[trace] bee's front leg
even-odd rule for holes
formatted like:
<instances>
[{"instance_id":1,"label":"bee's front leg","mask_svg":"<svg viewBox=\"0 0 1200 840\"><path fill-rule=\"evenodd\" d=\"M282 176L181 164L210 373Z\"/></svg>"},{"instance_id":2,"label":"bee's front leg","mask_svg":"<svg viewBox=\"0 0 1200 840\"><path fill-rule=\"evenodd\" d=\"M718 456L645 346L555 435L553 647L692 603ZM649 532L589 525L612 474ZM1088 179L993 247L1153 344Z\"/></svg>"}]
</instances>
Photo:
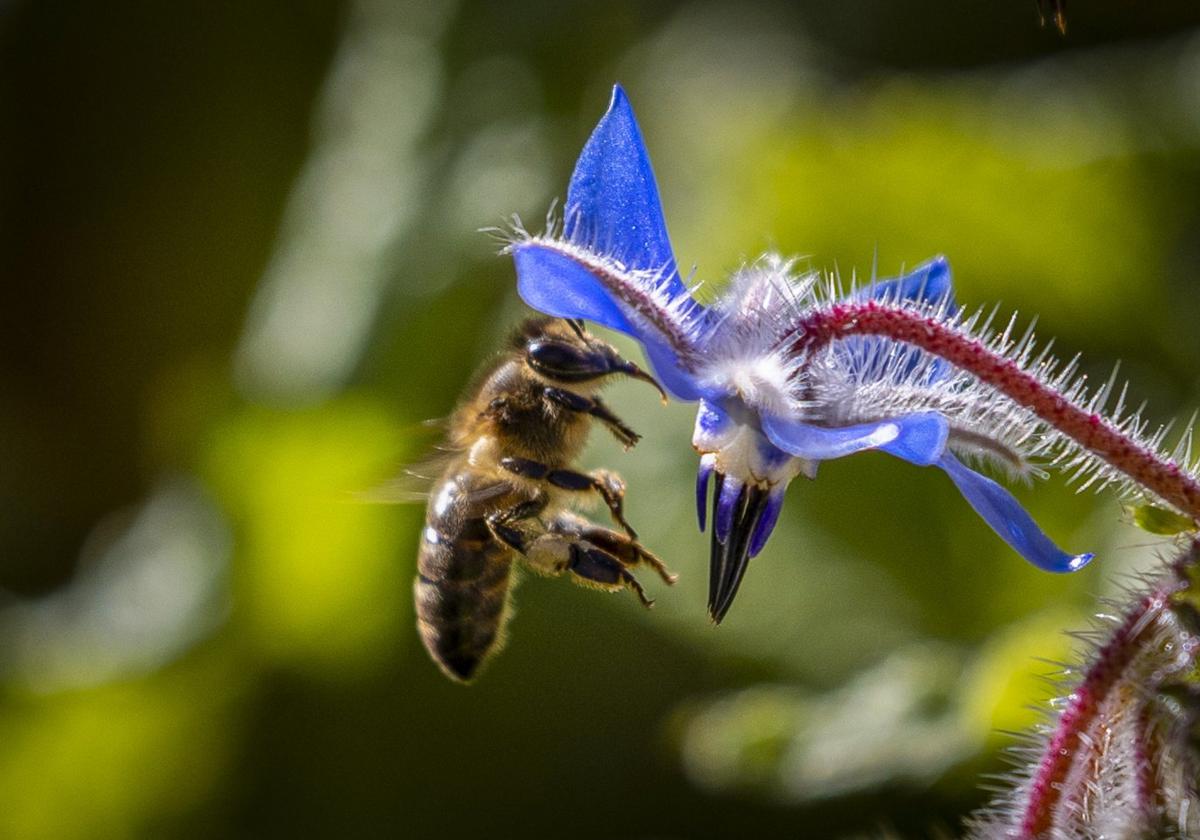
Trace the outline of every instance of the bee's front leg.
<instances>
[{"instance_id":1,"label":"bee's front leg","mask_svg":"<svg viewBox=\"0 0 1200 840\"><path fill-rule=\"evenodd\" d=\"M585 413L601 421L626 449L635 445L642 438L618 417L598 398L588 398L565 389L547 386L543 391L546 397L555 403L571 411Z\"/></svg>"},{"instance_id":2,"label":"bee's front leg","mask_svg":"<svg viewBox=\"0 0 1200 840\"><path fill-rule=\"evenodd\" d=\"M601 469L589 474L567 469L554 469L540 462L518 457L507 457L500 460L500 466L513 474L536 480L544 480L553 486L562 489L576 491L595 491L601 496L615 521L622 527L632 540L637 540L637 533L625 519L623 514L624 482L613 472Z\"/></svg>"}]
</instances>

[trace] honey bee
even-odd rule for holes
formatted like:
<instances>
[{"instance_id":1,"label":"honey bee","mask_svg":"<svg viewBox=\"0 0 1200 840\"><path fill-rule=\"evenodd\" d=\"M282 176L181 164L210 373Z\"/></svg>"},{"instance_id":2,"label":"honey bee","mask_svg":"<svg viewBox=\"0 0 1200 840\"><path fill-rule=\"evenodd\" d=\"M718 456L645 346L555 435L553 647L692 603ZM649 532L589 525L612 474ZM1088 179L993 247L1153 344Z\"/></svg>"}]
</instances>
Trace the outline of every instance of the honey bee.
<instances>
[{"instance_id":1,"label":"honey bee","mask_svg":"<svg viewBox=\"0 0 1200 840\"><path fill-rule=\"evenodd\" d=\"M445 469L432 487L420 543L414 593L419 633L428 652L447 676L459 682L471 681L482 662L502 645L517 561L534 572L550 575L569 573L576 582L608 591L630 588L647 608L653 603L629 569L644 563L669 584L676 579L657 557L642 546L623 514L624 482L612 471L578 472L570 466L583 447L593 419L598 421L629 449L640 438L594 394L613 376L622 375L649 382L666 398L655 379L584 330L581 322L541 318L526 320L513 335L505 352L482 372L448 422ZM575 501L590 495L601 498L621 532L601 527L569 510Z\"/></svg>"}]
</instances>

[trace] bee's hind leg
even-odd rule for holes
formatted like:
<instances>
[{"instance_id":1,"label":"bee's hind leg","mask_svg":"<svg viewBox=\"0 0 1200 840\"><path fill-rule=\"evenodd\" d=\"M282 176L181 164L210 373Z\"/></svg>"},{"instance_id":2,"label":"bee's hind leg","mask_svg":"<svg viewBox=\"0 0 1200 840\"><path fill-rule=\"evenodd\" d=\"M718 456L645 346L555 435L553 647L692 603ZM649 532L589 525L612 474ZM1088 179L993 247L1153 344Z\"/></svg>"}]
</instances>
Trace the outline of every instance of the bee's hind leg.
<instances>
[{"instance_id":1,"label":"bee's hind leg","mask_svg":"<svg viewBox=\"0 0 1200 840\"><path fill-rule=\"evenodd\" d=\"M635 540L615 531L594 525L589 522L563 517L553 523L552 528L571 535L599 548L614 557L625 567L632 567L643 563L655 571L666 584L671 585L677 581L677 576L669 571L662 560Z\"/></svg>"},{"instance_id":2,"label":"bee's hind leg","mask_svg":"<svg viewBox=\"0 0 1200 840\"><path fill-rule=\"evenodd\" d=\"M643 605L649 607L652 603L641 584L629 569L641 563L651 566L669 585L676 579L656 556L625 535L596 525L571 513L561 513L548 524L548 530L534 541L525 557L535 570L552 574L571 572L581 583L610 591L626 588L632 589Z\"/></svg>"},{"instance_id":3,"label":"bee's hind leg","mask_svg":"<svg viewBox=\"0 0 1200 840\"><path fill-rule=\"evenodd\" d=\"M566 568L572 573L586 582L607 590L615 590L626 586L633 590L643 605L648 608L655 602L648 598L644 589L640 583L617 558L598 548L589 545L585 542L571 542L569 546L569 557Z\"/></svg>"}]
</instances>

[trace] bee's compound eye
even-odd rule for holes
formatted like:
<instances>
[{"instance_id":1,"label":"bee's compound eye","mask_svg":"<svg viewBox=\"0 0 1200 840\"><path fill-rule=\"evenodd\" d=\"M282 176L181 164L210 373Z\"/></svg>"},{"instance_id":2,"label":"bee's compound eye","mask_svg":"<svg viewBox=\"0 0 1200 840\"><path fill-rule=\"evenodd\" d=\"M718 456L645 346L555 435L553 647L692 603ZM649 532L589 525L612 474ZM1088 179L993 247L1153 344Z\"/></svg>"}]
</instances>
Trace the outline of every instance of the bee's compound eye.
<instances>
[{"instance_id":1,"label":"bee's compound eye","mask_svg":"<svg viewBox=\"0 0 1200 840\"><path fill-rule=\"evenodd\" d=\"M564 381L579 381L597 377L611 372L610 366L604 358L563 342L551 340L535 340L528 345L527 356L529 363L535 370L544 375Z\"/></svg>"}]
</instances>

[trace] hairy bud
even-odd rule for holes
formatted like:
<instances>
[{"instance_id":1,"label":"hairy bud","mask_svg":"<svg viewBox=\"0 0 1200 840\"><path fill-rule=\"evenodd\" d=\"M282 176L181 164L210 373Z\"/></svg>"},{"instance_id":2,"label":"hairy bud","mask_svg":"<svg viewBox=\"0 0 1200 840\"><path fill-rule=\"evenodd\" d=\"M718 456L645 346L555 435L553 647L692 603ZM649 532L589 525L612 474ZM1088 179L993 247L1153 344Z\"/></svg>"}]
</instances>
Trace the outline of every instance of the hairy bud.
<instances>
[{"instance_id":1,"label":"hairy bud","mask_svg":"<svg viewBox=\"0 0 1200 840\"><path fill-rule=\"evenodd\" d=\"M982 840L994 839L1200 837L1200 769L1196 725L1200 709L1200 685L1196 684L1197 649L1200 644L1200 587L1196 586L1200 562L1200 541L1192 540L1157 578L1130 592L1130 598L1120 614L1097 616L1097 633L1084 635L1093 646L1081 670L1068 672L1070 692L1054 704L1053 719L1014 751L1023 765L1012 786L972 821L968 836Z\"/></svg>"}]
</instances>

